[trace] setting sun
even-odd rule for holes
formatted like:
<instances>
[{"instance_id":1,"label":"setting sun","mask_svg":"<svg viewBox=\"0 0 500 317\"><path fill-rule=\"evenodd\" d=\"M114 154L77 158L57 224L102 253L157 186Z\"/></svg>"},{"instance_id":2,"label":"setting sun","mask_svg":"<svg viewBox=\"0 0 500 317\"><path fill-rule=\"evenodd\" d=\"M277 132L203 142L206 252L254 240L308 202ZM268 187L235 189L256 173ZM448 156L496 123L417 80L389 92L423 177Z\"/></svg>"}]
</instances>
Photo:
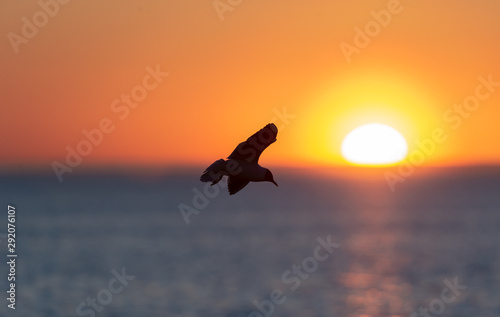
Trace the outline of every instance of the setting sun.
<instances>
[{"instance_id":1,"label":"setting sun","mask_svg":"<svg viewBox=\"0 0 500 317\"><path fill-rule=\"evenodd\" d=\"M375 123L363 125L351 131L344 139L341 146L341 152L344 158L348 161L355 164L370 165L384 165L397 163L403 160L407 156L408 148L405 138L395 129L386 125Z\"/></svg>"}]
</instances>

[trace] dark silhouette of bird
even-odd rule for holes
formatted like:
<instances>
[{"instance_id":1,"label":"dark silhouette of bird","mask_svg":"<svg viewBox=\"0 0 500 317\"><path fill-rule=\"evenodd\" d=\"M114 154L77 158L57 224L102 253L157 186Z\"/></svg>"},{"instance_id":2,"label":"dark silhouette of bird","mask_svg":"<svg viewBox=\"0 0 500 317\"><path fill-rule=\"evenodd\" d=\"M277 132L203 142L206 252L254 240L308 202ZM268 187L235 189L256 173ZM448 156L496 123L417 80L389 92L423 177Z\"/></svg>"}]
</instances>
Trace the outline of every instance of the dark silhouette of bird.
<instances>
[{"instance_id":1,"label":"dark silhouette of bird","mask_svg":"<svg viewBox=\"0 0 500 317\"><path fill-rule=\"evenodd\" d=\"M278 186L274 179L273 175L269 169L262 167L258 164L259 157L268 146L276 141L278 130L275 124L270 123L260 130L251 136L245 141L240 143L235 149L227 158L227 160L219 159L212 164L205 170L200 178L201 182L212 182L211 186L215 185L221 180L223 176L228 176L228 189L230 196L242 190L249 182L261 182L268 181Z\"/></svg>"}]
</instances>

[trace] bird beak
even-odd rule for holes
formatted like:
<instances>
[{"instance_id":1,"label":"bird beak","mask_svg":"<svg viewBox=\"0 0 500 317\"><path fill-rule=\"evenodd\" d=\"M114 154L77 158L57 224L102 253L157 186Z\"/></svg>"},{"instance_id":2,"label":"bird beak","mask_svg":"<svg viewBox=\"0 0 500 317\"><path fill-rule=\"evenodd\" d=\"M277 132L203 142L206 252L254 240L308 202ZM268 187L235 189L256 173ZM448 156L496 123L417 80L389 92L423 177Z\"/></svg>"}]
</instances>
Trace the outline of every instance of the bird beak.
<instances>
[{"instance_id":1,"label":"bird beak","mask_svg":"<svg viewBox=\"0 0 500 317\"><path fill-rule=\"evenodd\" d=\"M278 187L279 187L277 183L273 180L272 181L273 185L274 184Z\"/></svg>"}]
</instances>

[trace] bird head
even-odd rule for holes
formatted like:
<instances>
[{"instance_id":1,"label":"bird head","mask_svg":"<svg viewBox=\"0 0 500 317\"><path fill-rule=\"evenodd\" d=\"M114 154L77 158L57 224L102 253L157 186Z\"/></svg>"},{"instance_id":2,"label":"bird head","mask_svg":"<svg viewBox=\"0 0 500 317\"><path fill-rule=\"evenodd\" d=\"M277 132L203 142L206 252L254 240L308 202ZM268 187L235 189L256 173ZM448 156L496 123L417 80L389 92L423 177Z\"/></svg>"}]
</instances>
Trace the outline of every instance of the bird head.
<instances>
[{"instance_id":1,"label":"bird head","mask_svg":"<svg viewBox=\"0 0 500 317\"><path fill-rule=\"evenodd\" d=\"M271 182L277 186L278 188L278 184L275 181L273 177L273 175L269 169L267 169L265 176L265 181L267 181Z\"/></svg>"}]
</instances>

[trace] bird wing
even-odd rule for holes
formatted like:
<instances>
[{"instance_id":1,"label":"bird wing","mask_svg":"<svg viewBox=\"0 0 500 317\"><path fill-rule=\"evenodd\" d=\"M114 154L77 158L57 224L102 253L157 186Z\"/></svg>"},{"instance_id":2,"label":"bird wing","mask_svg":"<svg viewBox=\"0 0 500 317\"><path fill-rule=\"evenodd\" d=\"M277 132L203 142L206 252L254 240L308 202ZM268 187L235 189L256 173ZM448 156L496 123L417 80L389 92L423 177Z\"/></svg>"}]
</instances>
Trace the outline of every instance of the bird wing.
<instances>
[{"instance_id":1,"label":"bird wing","mask_svg":"<svg viewBox=\"0 0 500 317\"><path fill-rule=\"evenodd\" d=\"M251 163L258 163L258 160L261 154L268 146L276 141L276 137L278 132L278 129L275 124L271 123L261 129L251 136L245 141L240 143L235 149L228 157L230 159L242 160Z\"/></svg>"},{"instance_id":2,"label":"bird wing","mask_svg":"<svg viewBox=\"0 0 500 317\"><path fill-rule=\"evenodd\" d=\"M228 179L228 190L230 195L232 195L236 193L245 187L249 182L250 181L244 178L241 178L233 176L230 176Z\"/></svg>"}]
</instances>

